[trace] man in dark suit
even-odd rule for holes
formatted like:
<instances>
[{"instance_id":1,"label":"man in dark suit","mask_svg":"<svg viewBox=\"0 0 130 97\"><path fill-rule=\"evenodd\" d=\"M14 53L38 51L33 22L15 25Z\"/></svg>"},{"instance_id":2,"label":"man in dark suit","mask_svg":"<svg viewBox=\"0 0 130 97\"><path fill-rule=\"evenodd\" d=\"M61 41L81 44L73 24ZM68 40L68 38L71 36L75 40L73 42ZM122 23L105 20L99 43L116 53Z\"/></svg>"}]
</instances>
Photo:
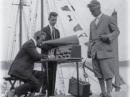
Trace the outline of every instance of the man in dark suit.
<instances>
[{"instance_id":1,"label":"man in dark suit","mask_svg":"<svg viewBox=\"0 0 130 97\"><path fill-rule=\"evenodd\" d=\"M23 44L23 45L19 51L13 62L11 66L8 74L14 77L21 79L25 82L24 84L18 87L14 90L15 92L13 93L19 97L24 94L28 92L29 91L33 92L34 91L39 91L41 84L37 78L33 75L33 72L34 62L39 61L40 61L41 58L46 58L45 55L41 54L40 55L36 49L36 47L41 45L42 41L44 41L46 37L46 34L40 31L37 31L34 35L34 37Z\"/></svg>"},{"instance_id":2,"label":"man in dark suit","mask_svg":"<svg viewBox=\"0 0 130 97\"><path fill-rule=\"evenodd\" d=\"M59 15L55 12L50 12L48 19L49 21L49 25L48 25L41 30L46 33L46 40L51 40L55 39L60 38L60 34L58 29L55 28L55 25L57 21L57 16ZM49 85L48 87L49 89L49 95L54 95L55 85L56 75L57 63L55 62L48 62L49 76L49 83L48 81ZM43 50L42 53L46 53L47 55L48 51L48 48L47 50ZM43 93L45 90L46 89L43 89Z\"/></svg>"},{"instance_id":3,"label":"man in dark suit","mask_svg":"<svg viewBox=\"0 0 130 97\"><path fill-rule=\"evenodd\" d=\"M88 9L89 7L91 14L96 18L91 22L90 27L90 36L89 40L90 44L88 50L88 57L91 58L92 58L92 64L95 75L98 78L101 89L101 93L102 92L100 96L103 97L111 97L112 85L112 80L113 76L115 76L114 72L115 66L115 61L113 47L113 41L117 38L119 34L119 30L117 26L112 17L106 15L102 13L100 7L100 3L96 0L92 0L88 5ZM106 83L106 87L105 85Z\"/></svg>"}]
</instances>

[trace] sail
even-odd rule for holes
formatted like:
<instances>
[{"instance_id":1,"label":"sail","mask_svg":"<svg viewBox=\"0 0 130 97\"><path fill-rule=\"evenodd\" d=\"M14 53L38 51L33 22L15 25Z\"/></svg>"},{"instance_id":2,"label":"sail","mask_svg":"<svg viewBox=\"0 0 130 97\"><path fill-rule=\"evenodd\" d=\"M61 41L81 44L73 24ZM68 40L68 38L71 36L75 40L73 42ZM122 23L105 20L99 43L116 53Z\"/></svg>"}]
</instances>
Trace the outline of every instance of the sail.
<instances>
[{"instance_id":1,"label":"sail","mask_svg":"<svg viewBox=\"0 0 130 97\"><path fill-rule=\"evenodd\" d=\"M90 0L44 0L44 25L45 27L48 23L48 18L49 12L54 11L56 11L58 14L58 19L56 27L57 28L59 29L61 36L61 38L69 37L70 36L75 35L78 37L80 45L81 45L82 49L82 54L83 60L85 60L87 56L87 47L89 34L89 30L90 22L94 19L86 6ZM34 32L41 29L40 25L41 21L40 12L40 6L39 6L41 2L38 0L24 0L24 2L28 2L29 6L28 7L24 7L24 11L27 18L26 21L29 25L25 25L24 23L24 30L25 34L27 34L25 30L27 26L29 27L28 32L29 30L29 38L31 38ZM76 70L75 65L74 63L70 64L66 64L68 63L64 64L58 65L57 75L56 88L57 93L62 93L68 95L68 83L69 79L73 76L76 77ZM118 8L118 10L117 10L120 14L120 15L119 19L121 23L122 21L124 25L121 25L119 22L119 28L122 28L120 29L126 36L126 32L124 29L125 24L124 20L127 18L123 18L122 20L122 13L124 14L124 10L122 12L121 8L124 9L125 9L125 7L121 6L119 5L121 4L125 5L125 1L117 0L110 0L106 2L105 0L100 0L101 2L102 7L102 11L109 15L113 12L113 9ZM89 81L91 85L91 89L93 93L100 93L100 90L98 82L93 73L91 70L92 70L91 65L91 59L87 59L87 62L90 67L89 66L89 70L87 66L86 71L89 77ZM83 81L84 79L82 69L81 67L80 69L80 76ZM13 18L9 18L12 23L14 23L14 18L16 14L11 11L13 15ZM10 29L10 31L5 31L11 36L9 32L11 32L11 35L14 30ZM14 41L18 40L18 38L11 37L12 40ZM28 35L24 35L24 39L22 40L26 41L27 40L26 36ZM122 42L120 38L120 42L121 46L118 48L122 48L122 46ZM14 45L18 45L16 44L12 44L12 42L8 41L10 42L10 46ZM14 34L13 32L13 36L17 36L18 34L19 33ZM124 36L119 36L124 40L125 42L124 37ZM15 50L13 46L12 48L14 49L15 53L17 53L16 51L17 47ZM15 8L14 12L17 12L16 7ZM5 16L8 20L9 15L7 18L5 14ZM123 48L124 49L126 49L125 46ZM123 55L124 53L126 50L124 50ZM13 25L15 24L10 24ZM124 42L123 43L124 46Z\"/></svg>"}]
</instances>

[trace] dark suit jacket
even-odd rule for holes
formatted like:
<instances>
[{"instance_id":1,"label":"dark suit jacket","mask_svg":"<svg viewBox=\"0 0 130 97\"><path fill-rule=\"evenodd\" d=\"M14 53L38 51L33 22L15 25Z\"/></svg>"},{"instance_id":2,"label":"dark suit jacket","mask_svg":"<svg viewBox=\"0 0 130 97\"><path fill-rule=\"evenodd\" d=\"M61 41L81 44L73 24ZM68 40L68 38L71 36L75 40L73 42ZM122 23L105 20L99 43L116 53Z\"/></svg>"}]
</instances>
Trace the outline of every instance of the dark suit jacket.
<instances>
[{"instance_id":1,"label":"dark suit jacket","mask_svg":"<svg viewBox=\"0 0 130 97\"><path fill-rule=\"evenodd\" d=\"M31 38L29 41L25 42L15 58L12 64L11 65L9 72L9 75L15 76L21 78L21 79L25 79L25 80L29 78L32 73L33 67L34 67L34 63L35 61L39 61L42 57L42 55L37 52L36 47L33 40Z\"/></svg>"},{"instance_id":2,"label":"dark suit jacket","mask_svg":"<svg viewBox=\"0 0 130 97\"><path fill-rule=\"evenodd\" d=\"M46 40L52 40L51 35L51 31L49 25L48 25L42 29L47 35ZM60 34L58 29L55 28L55 39L60 38Z\"/></svg>"},{"instance_id":3,"label":"dark suit jacket","mask_svg":"<svg viewBox=\"0 0 130 97\"><path fill-rule=\"evenodd\" d=\"M50 27L49 26L48 24L47 26L42 29L42 31L46 33L46 40L52 40L51 31ZM59 30L55 28L55 39L60 38L60 34ZM44 46L42 52L42 53L47 54L49 47Z\"/></svg>"},{"instance_id":4,"label":"dark suit jacket","mask_svg":"<svg viewBox=\"0 0 130 97\"><path fill-rule=\"evenodd\" d=\"M91 57L94 58L95 58L96 55L98 57L96 58L102 59L106 58L110 58L114 57L113 46L113 40L114 40L118 37L119 33L119 30L117 26L112 17L108 16L103 14L100 19L97 25L95 24L95 20L91 22L90 27L90 37L89 39L90 43L88 51L90 53L91 51ZM101 35L105 35L108 39L107 41L103 41L98 37Z\"/></svg>"}]
</instances>

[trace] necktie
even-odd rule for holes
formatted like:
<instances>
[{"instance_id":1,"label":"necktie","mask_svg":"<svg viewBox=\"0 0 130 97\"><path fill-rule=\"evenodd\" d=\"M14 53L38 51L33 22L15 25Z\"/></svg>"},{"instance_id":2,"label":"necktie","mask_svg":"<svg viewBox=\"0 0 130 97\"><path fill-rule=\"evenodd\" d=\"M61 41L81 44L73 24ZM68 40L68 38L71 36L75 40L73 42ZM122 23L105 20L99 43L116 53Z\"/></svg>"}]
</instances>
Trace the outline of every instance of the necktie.
<instances>
[{"instance_id":1,"label":"necktie","mask_svg":"<svg viewBox=\"0 0 130 97\"><path fill-rule=\"evenodd\" d=\"M99 18L96 18L95 23L97 25L99 21Z\"/></svg>"},{"instance_id":2,"label":"necktie","mask_svg":"<svg viewBox=\"0 0 130 97\"><path fill-rule=\"evenodd\" d=\"M52 39L55 39L55 29L56 28L52 27Z\"/></svg>"}]
</instances>

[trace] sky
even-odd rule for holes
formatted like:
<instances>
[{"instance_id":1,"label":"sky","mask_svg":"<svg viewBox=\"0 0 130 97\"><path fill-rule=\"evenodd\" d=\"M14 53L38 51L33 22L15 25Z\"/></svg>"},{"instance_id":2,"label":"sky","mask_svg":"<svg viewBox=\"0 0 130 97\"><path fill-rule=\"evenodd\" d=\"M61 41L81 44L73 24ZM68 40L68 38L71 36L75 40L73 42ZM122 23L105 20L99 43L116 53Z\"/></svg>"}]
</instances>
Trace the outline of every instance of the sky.
<instances>
[{"instance_id":1,"label":"sky","mask_svg":"<svg viewBox=\"0 0 130 97\"><path fill-rule=\"evenodd\" d=\"M46 11L44 12L48 13L48 11L57 11L59 14L58 23L57 21L57 26L61 33L62 38L63 37L73 35L72 29L73 27L73 25L75 25L78 23L80 23L84 31L89 35L89 26L90 22L94 19L93 17L86 6L90 0L59 0L55 0L55 1L55 5L53 2L54 0L48 0L49 2L45 1L47 0L44 0L46 5L48 3L48 5L44 6L44 7ZM15 28L15 24L17 12L17 6L11 4L13 3L13 4L18 2L18 0L1 0L0 3L0 20L1 18L0 29L0 51L1 57L0 55L0 60L7 60L10 54L10 51L9 51L12 45L12 42L11 42L14 38L13 39ZM130 58L128 52L129 41L128 32L129 32L128 25L128 0L98 0L101 2L102 12L106 14L111 15L114 9L117 11L118 15L118 25L120 30L119 41L119 60L129 60ZM24 7L26 17L27 21L31 16L33 19L35 12L32 12L31 15L29 13L30 9L36 10L34 9L36 6L36 0L26 0L26 2L28 2L33 1L34 3L29 7ZM72 4L76 10L76 12L74 13L65 12L59 9L63 6L67 4L71 4ZM35 31L40 29L40 6L38 6L38 18L37 16L38 21L36 25L37 25L36 29L34 29ZM70 14L75 19L74 22L70 23L68 21L67 22L66 15ZM48 14L45 14L45 19L44 17L45 26L48 22L47 21L47 18ZM18 35L18 28L17 27L16 31ZM86 52L85 48L84 50L83 48L83 52ZM18 50L15 50L15 54L17 51ZM81 32L76 32L79 33L83 33ZM83 40L80 41L84 41L84 38ZM67 1L68 1L70 2L68 3ZM32 25L31 25L32 27L34 26ZM25 25L24 29L26 27ZM16 41L18 39L17 37ZM40 5L40 0L39 3Z\"/></svg>"}]
</instances>

